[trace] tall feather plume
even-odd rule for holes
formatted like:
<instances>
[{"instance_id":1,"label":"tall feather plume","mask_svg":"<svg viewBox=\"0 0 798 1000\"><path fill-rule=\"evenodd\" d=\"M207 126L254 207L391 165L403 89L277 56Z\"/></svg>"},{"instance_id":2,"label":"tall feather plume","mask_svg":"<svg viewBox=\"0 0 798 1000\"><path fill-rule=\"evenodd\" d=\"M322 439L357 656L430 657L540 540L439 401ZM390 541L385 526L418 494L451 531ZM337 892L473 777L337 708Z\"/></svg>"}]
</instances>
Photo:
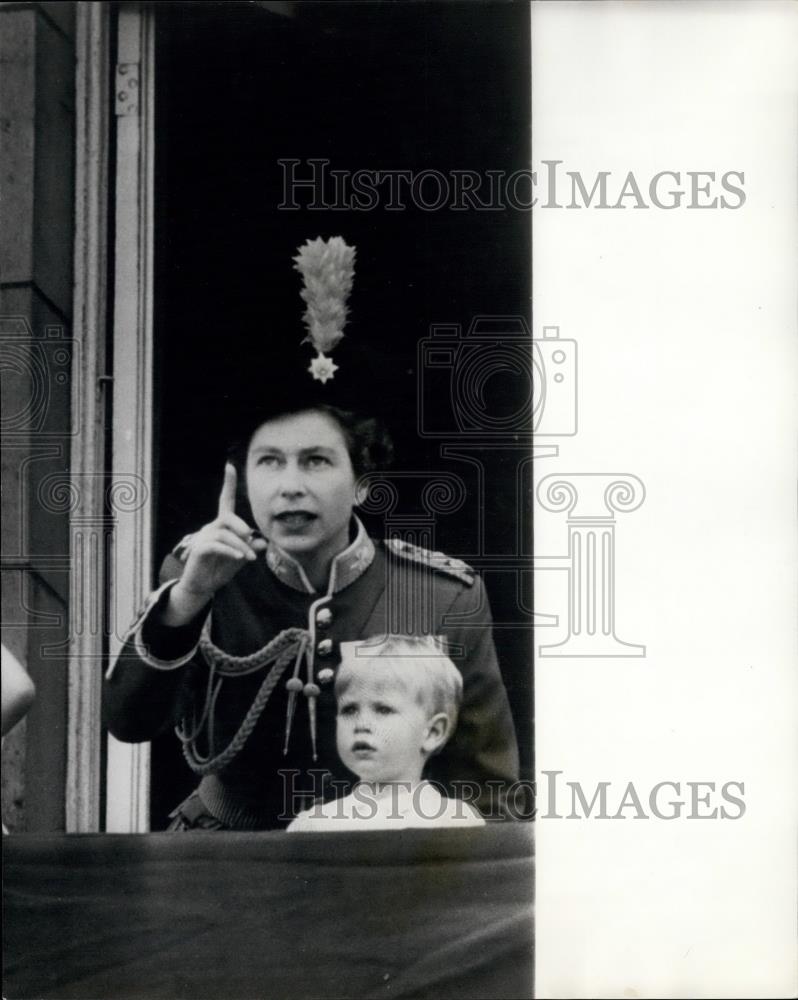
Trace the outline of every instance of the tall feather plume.
<instances>
[{"instance_id":1,"label":"tall feather plume","mask_svg":"<svg viewBox=\"0 0 798 1000\"><path fill-rule=\"evenodd\" d=\"M333 237L326 241L319 237L298 248L294 269L300 272L303 282L301 297L307 306L303 318L308 331L305 341L311 341L320 355L333 349L343 336L343 329L348 317L347 300L352 288L356 248L348 246L341 237Z\"/></svg>"}]
</instances>

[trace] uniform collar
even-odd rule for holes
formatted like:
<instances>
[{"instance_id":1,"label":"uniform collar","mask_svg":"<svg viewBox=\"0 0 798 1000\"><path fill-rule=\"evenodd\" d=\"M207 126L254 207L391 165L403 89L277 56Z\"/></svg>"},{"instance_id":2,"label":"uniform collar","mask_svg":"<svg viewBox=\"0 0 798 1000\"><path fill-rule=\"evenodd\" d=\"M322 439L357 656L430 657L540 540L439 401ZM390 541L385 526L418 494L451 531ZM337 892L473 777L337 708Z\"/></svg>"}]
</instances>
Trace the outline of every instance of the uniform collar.
<instances>
[{"instance_id":1,"label":"uniform collar","mask_svg":"<svg viewBox=\"0 0 798 1000\"><path fill-rule=\"evenodd\" d=\"M375 553L375 548L361 521L353 515L356 528L356 536L349 546L335 556L331 564L327 594L333 594L343 589L358 579L372 563ZM266 561L269 568L280 581L293 589L309 594L318 593L308 579L304 570L298 562L274 543L270 543L266 553Z\"/></svg>"}]
</instances>

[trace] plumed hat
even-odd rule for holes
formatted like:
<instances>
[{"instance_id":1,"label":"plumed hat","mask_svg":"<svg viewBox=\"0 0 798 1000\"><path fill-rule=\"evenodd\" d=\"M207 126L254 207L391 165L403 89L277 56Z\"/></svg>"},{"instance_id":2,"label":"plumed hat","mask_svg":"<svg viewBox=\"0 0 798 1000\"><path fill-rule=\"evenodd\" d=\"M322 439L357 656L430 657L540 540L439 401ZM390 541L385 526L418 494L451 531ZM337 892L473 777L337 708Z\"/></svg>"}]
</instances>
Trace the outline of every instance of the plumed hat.
<instances>
[{"instance_id":1,"label":"plumed hat","mask_svg":"<svg viewBox=\"0 0 798 1000\"><path fill-rule=\"evenodd\" d=\"M359 330L349 335L349 297L353 287L356 252L340 235L325 240L320 237L305 242L294 257L294 269L301 277L300 297L305 307L303 317L305 336L301 335L298 322L287 329L269 332L257 357L243 358L233 394L231 439L240 442L265 420L323 405L331 406L367 417L375 417L388 426L396 415L393 403L397 395L398 371L402 368L387 352L384 345L376 345ZM410 373L403 371L404 382Z\"/></svg>"}]
</instances>

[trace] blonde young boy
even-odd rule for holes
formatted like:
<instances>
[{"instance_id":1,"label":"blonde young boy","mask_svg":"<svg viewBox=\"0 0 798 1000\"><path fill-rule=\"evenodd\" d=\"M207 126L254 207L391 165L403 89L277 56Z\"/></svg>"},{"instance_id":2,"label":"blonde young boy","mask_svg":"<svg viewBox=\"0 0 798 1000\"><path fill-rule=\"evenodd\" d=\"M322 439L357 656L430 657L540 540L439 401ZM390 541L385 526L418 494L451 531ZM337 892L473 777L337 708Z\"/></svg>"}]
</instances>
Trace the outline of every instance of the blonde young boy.
<instances>
[{"instance_id":1,"label":"blonde young boy","mask_svg":"<svg viewBox=\"0 0 798 1000\"><path fill-rule=\"evenodd\" d=\"M443 797L434 785L422 779L425 762L443 747L454 732L462 696L462 677L438 640L427 637L392 636L377 646L367 641L341 643L341 665L334 685L337 703L337 749L343 763L360 779L348 796L301 811L287 829L292 832L330 831L438 826L481 826L486 821L465 801Z\"/></svg>"}]
</instances>

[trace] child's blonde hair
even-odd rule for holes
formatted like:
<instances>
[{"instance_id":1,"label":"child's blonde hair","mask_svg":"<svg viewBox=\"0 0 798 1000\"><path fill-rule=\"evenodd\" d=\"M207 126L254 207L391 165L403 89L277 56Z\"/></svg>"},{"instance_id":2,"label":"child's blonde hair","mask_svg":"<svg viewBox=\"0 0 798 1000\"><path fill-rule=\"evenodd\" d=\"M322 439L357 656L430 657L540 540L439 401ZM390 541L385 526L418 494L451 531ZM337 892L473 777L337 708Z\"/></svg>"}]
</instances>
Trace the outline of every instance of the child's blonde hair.
<instances>
[{"instance_id":1,"label":"child's blonde hair","mask_svg":"<svg viewBox=\"0 0 798 1000\"><path fill-rule=\"evenodd\" d=\"M413 691L418 704L428 709L431 716L443 712L449 719L448 739L454 731L463 695L463 686L461 673L447 654L444 639L430 636L390 635L381 641L369 640L341 643L341 664L336 677L334 690L337 700L344 694L354 676L362 670L371 670L375 662L382 668L391 670L398 681Z\"/></svg>"}]
</instances>

